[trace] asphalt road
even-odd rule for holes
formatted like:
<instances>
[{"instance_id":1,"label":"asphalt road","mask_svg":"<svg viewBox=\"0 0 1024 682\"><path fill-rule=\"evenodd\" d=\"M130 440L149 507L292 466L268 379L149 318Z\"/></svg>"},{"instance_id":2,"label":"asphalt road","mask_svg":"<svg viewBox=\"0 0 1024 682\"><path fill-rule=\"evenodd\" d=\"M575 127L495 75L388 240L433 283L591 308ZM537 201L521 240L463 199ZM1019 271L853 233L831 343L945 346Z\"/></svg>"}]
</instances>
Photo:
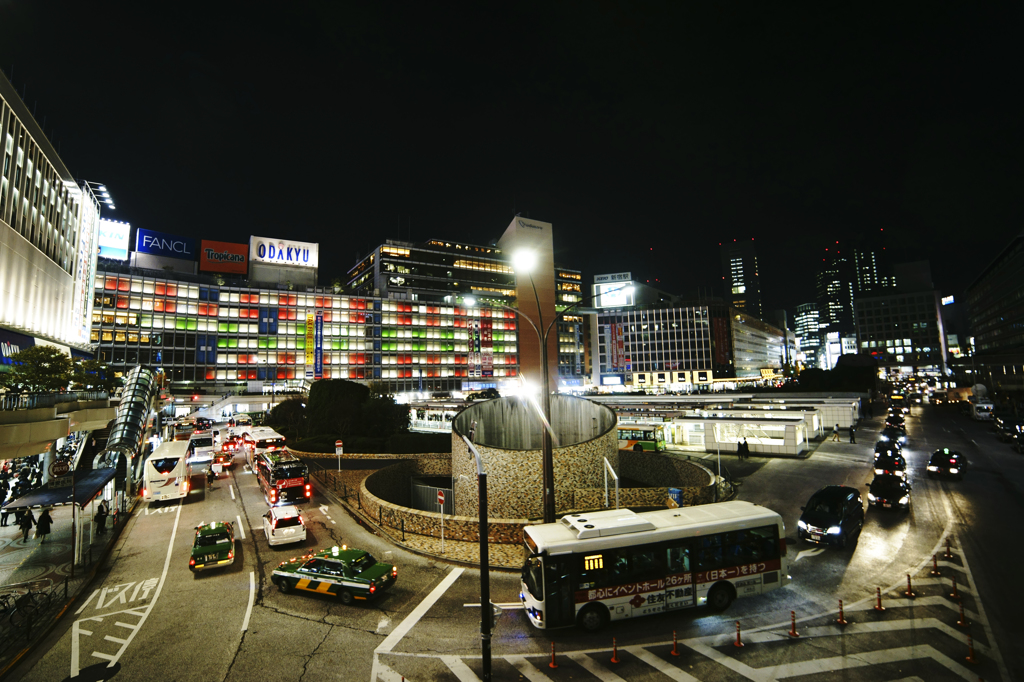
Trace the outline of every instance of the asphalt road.
<instances>
[{"instance_id":1,"label":"asphalt road","mask_svg":"<svg viewBox=\"0 0 1024 682\"><path fill-rule=\"evenodd\" d=\"M981 424L970 421L953 407L926 406L908 419L908 458L914 498L910 513L869 511L860 542L845 550L813 547L796 541L796 521L807 498L822 485L840 483L867 490L874 433L861 428L858 444L830 443L806 460L756 458L728 464L742 480L739 497L780 511L787 526L792 584L765 595L736 601L724 615L698 609L614 623L598 634L573 630L544 631L533 628L516 606L519 575L492 571L492 602L505 607L496 618L493 643L495 679L559 680L563 679L640 680L829 679L837 668L849 667L842 679L1024 679L1024 655L1015 646L1021 627L1015 618L1024 590L1011 575L1021 548L1007 539L1018 538L1024 460ZM304 508L310 538L300 546L268 547L262 530L263 496L238 457L232 474L206 492L196 476L196 488L184 503L143 508L130 523L88 601L10 674L16 680L80 679L185 680L472 680L481 676L478 573L411 554L384 543L340 509L317 497ZM347 607L321 595L281 594L268 578L280 560L337 543L360 547L399 565L398 583L378 601ZM186 567L195 525L214 520L236 520L237 559L231 567L194 576ZM967 634L955 631L956 607L944 602L944 578L928 578L931 557L948 533L961 553L942 563L944 575L959 574L981 661L968 671L963 659ZM928 453L945 445L962 450L972 464L964 481L931 480L925 473ZM849 606L852 623L844 632L833 624L839 598ZM908 572L921 594L916 604L899 597ZM784 637L792 610L806 636L796 641ZM741 620L749 645L741 650L731 646L735 621ZM889 606L883 617L871 610L876 589L880 587ZM672 633L677 634L684 657L670 656ZM558 653L558 669L547 667L553 643ZM610 662L613 636L622 662Z\"/></svg>"}]
</instances>

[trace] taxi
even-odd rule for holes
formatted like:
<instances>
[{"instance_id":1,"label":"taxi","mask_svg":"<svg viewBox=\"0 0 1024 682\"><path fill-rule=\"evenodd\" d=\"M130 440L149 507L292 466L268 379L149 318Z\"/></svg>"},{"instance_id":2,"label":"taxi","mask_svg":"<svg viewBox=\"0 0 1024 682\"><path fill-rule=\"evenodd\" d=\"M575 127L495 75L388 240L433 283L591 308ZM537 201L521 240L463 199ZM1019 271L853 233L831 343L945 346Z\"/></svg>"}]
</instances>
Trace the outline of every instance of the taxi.
<instances>
[{"instance_id":1,"label":"taxi","mask_svg":"<svg viewBox=\"0 0 1024 682\"><path fill-rule=\"evenodd\" d=\"M190 557L189 568L193 572L226 566L234 563L235 540L232 525L228 522L213 522L196 527L195 535Z\"/></svg>"},{"instance_id":2,"label":"taxi","mask_svg":"<svg viewBox=\"0 0 1024 682\"><path fill-rule=\"evenodd\" d=\"M344 604L349 605L357 600L366 601L374 598L393 585L397 578L397 566L378 561L366 551L340 545L282 562L272 573L271 579L281 592L286 594L296 590L332 595L336 597Z\"/></svg>"}]
</instances>

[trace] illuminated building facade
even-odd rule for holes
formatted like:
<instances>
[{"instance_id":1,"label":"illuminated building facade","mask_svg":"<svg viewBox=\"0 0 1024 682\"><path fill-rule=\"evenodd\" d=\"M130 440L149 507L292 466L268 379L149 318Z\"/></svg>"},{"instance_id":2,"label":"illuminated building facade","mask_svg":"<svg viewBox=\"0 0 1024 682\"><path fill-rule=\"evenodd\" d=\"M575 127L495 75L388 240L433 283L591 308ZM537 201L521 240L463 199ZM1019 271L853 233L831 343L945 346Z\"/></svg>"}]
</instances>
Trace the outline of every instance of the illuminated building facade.
<instances>
[{"instance_id":1,"label":"illuminated building facade","mask_svg":"<svg viewBox=\"0 0 1024 682\"><path fill-rule=\"evenodd\" d=\"M763 317L757 253L754 248L754 241L738 241L734 241L721 244L721 259L726 298L729 305L746 314L759 318Z\"/></svg>"}]
</instances>

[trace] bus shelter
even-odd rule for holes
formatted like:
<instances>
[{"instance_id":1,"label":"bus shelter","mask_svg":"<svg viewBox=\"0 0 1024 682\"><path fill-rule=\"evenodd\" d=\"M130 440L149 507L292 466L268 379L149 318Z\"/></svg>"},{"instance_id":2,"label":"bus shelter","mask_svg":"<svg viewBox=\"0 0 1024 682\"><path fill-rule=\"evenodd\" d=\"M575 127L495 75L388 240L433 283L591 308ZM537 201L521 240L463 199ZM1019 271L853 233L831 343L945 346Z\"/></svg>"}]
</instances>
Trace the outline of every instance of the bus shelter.
<instances>
[{"instance_id":1,"label":"bus shelter","mask_svg":"<svg viewBox=\"0 0 1024 682\"><path fill-rule=\"evenodd\" d=\"M823 435L826 428L830 431L831 425L826 425L818 410L810 407L801 407L753 404L720 409L706 409L706 415L718 417L732 417L746 419L791 419L795 417L800 417L804 420L805 432L809 437L813 438L815 434Z\"/></svg>"},{"instance_id":2,"label":"bus shelter","mask_svg":"<svg viewBox=\"0 0 1024 682\"><path fill-rule=\"evenodd\" d=\"M666 441L672 444L672 449L691 450L701 452L736 452L740 441L745 438L752 454L768 456L798 456L809 448L807 436L808 432L804 417L800 415L764 417L757 416L745 417L719 417L709 416L679 417L665 423Z\"/></svg>"}]
</instances>

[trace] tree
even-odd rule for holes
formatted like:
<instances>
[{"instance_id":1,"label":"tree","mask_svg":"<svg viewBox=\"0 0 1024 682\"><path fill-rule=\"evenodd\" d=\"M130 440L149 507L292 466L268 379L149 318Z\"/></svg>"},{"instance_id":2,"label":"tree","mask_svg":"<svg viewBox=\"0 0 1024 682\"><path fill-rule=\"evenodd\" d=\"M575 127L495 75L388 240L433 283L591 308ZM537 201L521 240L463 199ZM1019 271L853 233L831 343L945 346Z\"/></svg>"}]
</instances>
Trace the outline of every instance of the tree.
<instances>
[{"instance_id":1,"label":"tree","mask_svg":"<svg viewBox=\"0 0 1024 682\"><path fill-rule=\"evenodd\" d=\"M71 357L55 347L40 345L25 349L11 356L13 363L11 372L0 374L3 385L13 391L42 392L66 390L72 378L73 366Z\"/></svg>"},{"instance_id":2,"label":"tree","mask_svg":"<svg viewBox=\"0 0 1024 682\"><path fill-rule=\"evenodd\" d=\"M313 436L320 435L357 434L358 430L354 427L358 426L361 416L361 405L369 399L370 392L368 387L358 383L339 379L314 381L310 389L306 412L308 423L308 435Z\"/></svg>"},{"instance_id":3,"label":"tree","mask_svg":"<svg viewBox=\"0 0 1024 682\"><path fill-rule=\"evenodd\" d=\"M362 435L374 437L389 437L394 434L407 431L409 425L410 413L408 406L397 404L392 396L379 395L375 397L370 397L361 407L362 417L359 424Z\"/></svg>"},{"instance_id":4,"label":"tree","mask_svg":"<svg viewBox=\"0 0 1024 682\"><path fill-rule=\"evenodd\" d=\"M290 398L276 405L270 412L267 418L267 423L285 428L289 431L289 437L296 438L301 438L305 437L307 424L306 409L302 398Z\"/></svg>"},{"instance_id":5,"label":"tree","mask_svg":"<svg viewBox=\"0 0 1024 682\"><path fill-rule=\"evenodd\" d=\"M114 371L107 366L95 360L87 360L75 359L72 380L74 390L100 390L112 394L115 389L123 384L123 379L114 375Z\"/></svg>"}]
</instances>

